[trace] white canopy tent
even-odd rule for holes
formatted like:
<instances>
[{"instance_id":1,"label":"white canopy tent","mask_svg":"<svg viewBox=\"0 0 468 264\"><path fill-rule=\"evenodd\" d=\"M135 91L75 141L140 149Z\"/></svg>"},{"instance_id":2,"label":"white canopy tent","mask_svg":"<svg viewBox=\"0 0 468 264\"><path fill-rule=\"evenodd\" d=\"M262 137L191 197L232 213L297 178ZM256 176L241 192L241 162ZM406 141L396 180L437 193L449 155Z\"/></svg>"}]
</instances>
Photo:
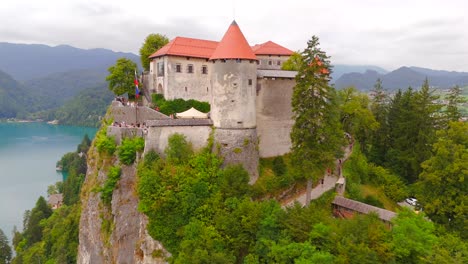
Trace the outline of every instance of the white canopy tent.
<instances>
[{"instance_id":1,"label":"white canopy tent","mask_svg":"<svg viewBox=\"0 0 468 264\"><path fill-rule=\"evenodd\" d=\"M177 118L194 119L204 119L208 118L208 114L206 113L201 112L192 107L188 110L180 113L177 113L176 116Z\"/></svg>"}]
</instances>

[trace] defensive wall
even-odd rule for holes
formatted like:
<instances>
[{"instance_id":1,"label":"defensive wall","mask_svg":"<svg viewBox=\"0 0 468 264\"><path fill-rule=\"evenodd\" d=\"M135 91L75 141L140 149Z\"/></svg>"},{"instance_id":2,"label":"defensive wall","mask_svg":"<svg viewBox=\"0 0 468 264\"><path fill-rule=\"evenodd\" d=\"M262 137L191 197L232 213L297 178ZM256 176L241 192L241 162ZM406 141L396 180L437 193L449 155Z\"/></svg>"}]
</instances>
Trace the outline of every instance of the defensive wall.
<instances>
[{"instance_id":1,"label":"defensive wall","mask_svg":"<svg viewBox=\"0 0 468 264\"><path fill-rule=\"evenodd\" d=\"M145 122L147 120L170 119L169 117L163 114L148 107L144 106L134 106L124 105L120 102L114 100L111 105L111 112L114 122L120 123L124 122L128 125Z\"/></svg>"},{"instance_id":2,"label":"defensive wall","mask_svg":"<svg viewBox=\"0 0 468 264\"><path fill-rule=\"evenodd\" d=\"M256 106L257 132L259 139L259 154L261 158L283 155L291 151L291 142L290 135L292 127L294 123L291 103L293 91L295 83L293 76L295 76L296 72L285 73L284 71L265 71L259 70L258 72Z\"/></svg>"}]
</instances>

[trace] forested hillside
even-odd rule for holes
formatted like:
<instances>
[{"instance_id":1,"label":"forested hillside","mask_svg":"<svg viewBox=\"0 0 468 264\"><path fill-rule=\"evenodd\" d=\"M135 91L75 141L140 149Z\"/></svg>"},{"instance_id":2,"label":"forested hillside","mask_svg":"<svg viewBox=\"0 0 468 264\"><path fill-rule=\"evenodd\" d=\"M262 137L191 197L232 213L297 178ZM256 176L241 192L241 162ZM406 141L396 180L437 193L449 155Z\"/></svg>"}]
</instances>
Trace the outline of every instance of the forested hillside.
<instances>
[{"instance_id":1,"label":"forested hillside","mask_svg":"<svg viewBox=\"0 0 468 264\"><path fill-rule=\"evenodd\" d=\"M54 73L44 77L29 80L24 82L24 86L27 92L33 96L47 98L41 106L43 110L59 107L78 94L82 90L98 86L104 86L106 82L105 79L107 73L105 68L100 70L82 70Z\"/></svg>"},{"instance_id":2,"label":"forested hillside","mask_svg":"<svg viewBox=\"0 0 468 264\"><path fill-rule=\"evenodd\" d=\"M0 71L0 118L8 118L17 117L24 118L30 112L37 111L40 107L40 103L41 98L35 97L28 93L24 86L15 80L9 75L4 72Z\"/></svg>"}]
</instances>

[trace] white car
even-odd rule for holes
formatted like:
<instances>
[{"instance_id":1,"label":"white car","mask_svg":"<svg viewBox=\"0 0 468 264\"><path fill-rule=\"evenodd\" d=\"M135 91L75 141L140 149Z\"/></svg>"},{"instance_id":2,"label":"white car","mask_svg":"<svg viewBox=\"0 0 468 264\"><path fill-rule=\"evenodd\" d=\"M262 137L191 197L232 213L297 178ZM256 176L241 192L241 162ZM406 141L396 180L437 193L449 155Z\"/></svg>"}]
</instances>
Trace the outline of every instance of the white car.
<instances>
[{"instance_id":1,"label":"white car","mask_svg":"<svg viewBox=\"0 0 468 264\"><path fill-rule=\"evenodd\" d=\"M415 198L408 198L404 200L406 201L405 202L413 206L416 206L417 204L417 199Z\"/></svg>"}]
</instances>

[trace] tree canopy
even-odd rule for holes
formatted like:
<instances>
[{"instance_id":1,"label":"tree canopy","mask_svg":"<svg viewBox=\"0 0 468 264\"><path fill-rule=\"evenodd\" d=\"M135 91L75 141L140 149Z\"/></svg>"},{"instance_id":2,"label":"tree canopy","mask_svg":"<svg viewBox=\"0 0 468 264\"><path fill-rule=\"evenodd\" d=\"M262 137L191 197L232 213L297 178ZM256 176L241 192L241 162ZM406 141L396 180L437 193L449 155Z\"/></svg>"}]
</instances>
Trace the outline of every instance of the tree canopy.
<instances>
[{"instance_id":1,"label":"tree canopy","mask_svg":"<svg viewBox=\"0 0 468 264\"><path fill-rule=\"evenodd\" d=\"M468 200L466 193L468 189L468 123L458 122L450 122L447 130L441 130L437 132L437 141L433 146L433 150L434 154L429 159L422 163L423 170L419 177L418 188L418 197L426 213L430 216L433 221L444 225L449 229L459 231L466 239L468 232L468 228L466 216L468 212L466 207Z\"/></svg>"},{"instance_id":2,"label":"tree canopy","mask_svg":"<svg viewBox=\"0 0 468 264\"><path fill-rule=\"evenodd\" d=\"M0 264L5 264L10 263L10 261L12 257L12 252L8 239L4 233L2 229L0 229Z\"/></svg>"},{"instance_id":3,"label":"tree canopy","mask_svg":"<svg viewBox=\"0 0 468 264\"><path fill-rule=\"evenodd\" d=\"M331 69L329 58L324 51L319 48L319 39L315 36L307 42L307 47L301 54L301 61L296 80L296 84L293 91L292 102L292 106L295 122L291 131L292 151L292 160L299 172L309 179L308 187L310 187L312 180L317 180L326 169L327 167L331 167L336 157L340 155L340 151L343 141L343 133L339 119L339 109L337 103L337 97L335 89L329 85L329 76Z\"/></svg>"},{"instance_id":4,"label":"tree canopy","mask_svg":"<svg viewBox=\"0 0 468 264\"><path fill-rule=\"evenodd\" d=\"M165 45L169 42L169 40L165 35L157 34L151 34L146 37L146 38L141 47L139 51L141 62L144 69L144 70L148 71L150 67L150 61L149 56Z\"/></svg>"},{"instance_id":5,"label":"tree canopy","mask_svg":"<svg viewBox=\"0 0 468 264\"><path fill-rule=\"evenodd\" d=\"M119 96L126 93L133 98L135 95L135 87L134 83L135 77L135 72L137 69L137 65L132 61L128 59L124 58L117 59L116 65L111 66L108 70L110 74L105 78L108 82L109 88L114 94Z\"/></svg>"}]
</instances>

